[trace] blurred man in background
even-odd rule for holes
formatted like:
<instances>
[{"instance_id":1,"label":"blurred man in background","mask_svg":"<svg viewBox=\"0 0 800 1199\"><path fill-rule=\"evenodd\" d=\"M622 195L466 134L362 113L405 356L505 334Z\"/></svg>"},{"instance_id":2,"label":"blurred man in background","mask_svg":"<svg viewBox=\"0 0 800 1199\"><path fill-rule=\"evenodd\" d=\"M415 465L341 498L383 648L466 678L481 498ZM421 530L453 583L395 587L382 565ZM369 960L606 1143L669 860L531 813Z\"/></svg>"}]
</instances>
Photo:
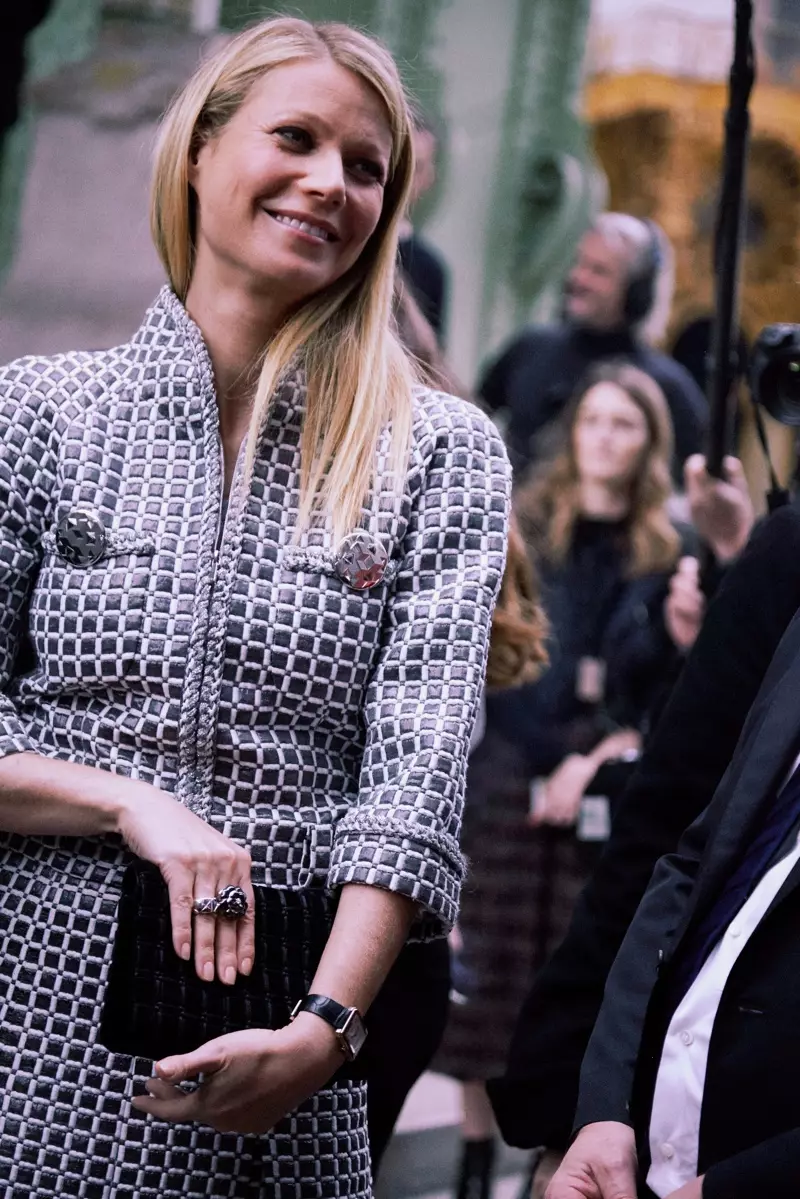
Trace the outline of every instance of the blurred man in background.
<instances>
[{"instance_id":1,"label":"blurred man in background","mask_svg":"<svg viewBox=\"0 0 800 1199\"><path fill-rule=\"evenodd\" d=\"M552 326L528 328L515 338L487 372L478 390L487 408L505 416L508 446L515 469L520 474L534 461L547 455L551 447L547 432L572 395L581 376L600 359L625 358L655 379L666 395L675 433L674 477L680 485L682 465L689 456L702 450L708 412L703 394L690 374L670 357L655 350L649 342L663 336L669 316L674 283L673 256L669 241L658 225L623 213L607 213L600 215L582 238L566 285L563 321Z\"/></svg>"},{"instance_id":2,"label":"blurred man in background","mask_svg":"<svg viewBox=\"0 0 800 1199\"><path fill-rule=\"evenodd\" d=\"M417 305L435 333L438 344L443 346L447 319L448 293L448 272L441 255L426 239L416 232L410 220L406 220L401 233L399 250L403 276ZM410 200L411 214L418 201L435 184L438 141L435 131L422 113L414 110L414 137L415 169Z\"/></svg>"}]
</instances>

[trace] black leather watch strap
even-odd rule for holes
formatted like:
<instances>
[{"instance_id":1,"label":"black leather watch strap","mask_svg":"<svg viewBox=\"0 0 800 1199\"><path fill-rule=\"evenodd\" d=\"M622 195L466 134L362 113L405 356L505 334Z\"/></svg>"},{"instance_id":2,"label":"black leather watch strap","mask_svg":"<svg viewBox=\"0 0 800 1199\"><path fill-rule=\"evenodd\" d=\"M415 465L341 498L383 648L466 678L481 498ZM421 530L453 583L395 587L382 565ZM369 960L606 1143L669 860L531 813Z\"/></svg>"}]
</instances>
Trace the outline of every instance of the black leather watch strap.
<instances>
[{"instance_id":1,"label":"black leather watch strap","mask_svg":"<svg viewBox=\"0 0 800 1199\"><path fill-rule=\"evenodd\" d=\"M341 1029L347 1020L351 1009L347 1008L331 998L319 995L309 994L301 1004L299 1009L318 1015L328 1023L336 1030Z\"/></svg>"},{"instance_id":2,"label":"black leather watch strap","mask_svg":"<svg viewBox=\"0 0 800 1199\"><path fill-rule=\"evenodd\" d=\"M310 1012L321 1018L331 1026L336 1033L340 1048L349 1061L354 1061L363 1046L367 1033L357 1008L343 1006L331 998L315 994L311 994L298 1003L292 1013L293 1020L300 1011Z\"/></svg>"}]
</instances>

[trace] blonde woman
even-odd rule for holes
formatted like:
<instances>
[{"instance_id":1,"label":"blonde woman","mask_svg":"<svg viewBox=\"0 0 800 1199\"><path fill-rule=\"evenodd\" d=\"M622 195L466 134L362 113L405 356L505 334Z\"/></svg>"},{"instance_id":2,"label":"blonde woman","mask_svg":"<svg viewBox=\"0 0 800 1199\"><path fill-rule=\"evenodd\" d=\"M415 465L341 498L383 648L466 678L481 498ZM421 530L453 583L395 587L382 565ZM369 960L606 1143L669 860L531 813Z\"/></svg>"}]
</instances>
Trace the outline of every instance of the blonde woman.
<instances>
[{"instance_id":1,"label":"blonde woman","mask_svg":"<svg viewBox=\"0 0 800 1199\"><path fill-rule=\"evenodd\" d=\"M494 1142L494 1124L484 1081L502 1072L515 1019L532 977L565 934L572 908L595 857L585 837L602 837L607 811L581 805L588 786L603 764L637 751L655 698L670 678L678 652L666 633L663 613L669 578L678 560L681 540L666 514L672 437L666 400L654 380L626 363L601 365L583 380L565 415L562 452L515 499L515 509L542 582L542 601L550 624L549 665L537 682L514 690L491 690L487 695L487 734L471 758L463 846L472 865L459 924L466 1003L454 1007L436 1066L463 1082L463 1152L456 1192L460 1199L488 1199Z\"/></svg>"},{"instance_id":2,"label":"blonde woman","mask_svg":"<svg viewBox=\"0 0 800 1199\"><path fill-rule=\"evenodd\" d=\"M151 225L169 280L129 344L110 351L17 361L0 371L4 448L0 469L0 599L2 686L0 805L2 891L0 1157L4 1182L13 1194L123 1196L369 1195L364 1083L332 1075L359 1048L354 1033L406 938L442 936L454 920L463 868L458 842L467 748L482 686L491 616L504 562L509 481L507 459L492 425L466 403L419 387L390 325L397 238L412 171L409 116L395 65L380 44L344 26L274 18L239 35L199 68L165 117L156 157ZM96 1031L114 938L120 875L133 854L157 865L168 887L173 948L202 978L230 985L254 968L253 885L298 891L323 887L339 900L332 931L309 988L329 1005L308 1004L286 1028L237 1032L158 1066L101 1048ZM243 919L225 901L229 886L248 908ZM351 1021L345 1035L330 1004Z\"/></svg>"}]
</instances>

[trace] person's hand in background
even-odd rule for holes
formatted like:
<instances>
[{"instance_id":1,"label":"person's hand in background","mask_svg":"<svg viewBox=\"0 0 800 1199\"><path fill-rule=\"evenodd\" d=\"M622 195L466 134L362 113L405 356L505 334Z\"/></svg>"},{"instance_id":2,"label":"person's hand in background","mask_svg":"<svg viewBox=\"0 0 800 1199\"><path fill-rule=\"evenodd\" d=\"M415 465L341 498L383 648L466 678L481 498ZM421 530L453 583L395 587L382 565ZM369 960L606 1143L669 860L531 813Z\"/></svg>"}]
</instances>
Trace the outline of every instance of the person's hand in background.
<instances>
[{"instance_id":1,"label":"person's hand in background","mask_svg":"<svg viewBox=\"0 0 800 1199\"><path fill-rule=\"evenodd\" d=\"M545 1199L637 1199L636 1171L637 1158L633 1128L613 1120L586 1125L581 1131L567 1152L545 1194Z\"/></svg>"},{"instance_id":2,"label":"person's hand in background","mask_svg":"<svg viewBox=\"0 0 800 1199\"><path fill-rule=\"evenodd\" d=\"M755 522L755 515L741 462L730 455L723 460L723 479L713 478L707 471L705 456L695 454L685 462L684 473L685 487L693 524L703 541L710 546L719 564L724 565L736 558L746 544Z\"/></svg>"},{"instance_id":3,"label":"person's hand in background","mask_svg":"<svg viewBox=\"0 0 800 1199\"><path fill-rule=\"evenodd\" d=\"M706 600L700 585L700 569L698 560L693 557L684 557L679 561L678 566L670 581L668 594L664 607L664 618L668 634L678 648L687 651L691 648L699 633L706 610Z\"/></svg>"}]
</instances>

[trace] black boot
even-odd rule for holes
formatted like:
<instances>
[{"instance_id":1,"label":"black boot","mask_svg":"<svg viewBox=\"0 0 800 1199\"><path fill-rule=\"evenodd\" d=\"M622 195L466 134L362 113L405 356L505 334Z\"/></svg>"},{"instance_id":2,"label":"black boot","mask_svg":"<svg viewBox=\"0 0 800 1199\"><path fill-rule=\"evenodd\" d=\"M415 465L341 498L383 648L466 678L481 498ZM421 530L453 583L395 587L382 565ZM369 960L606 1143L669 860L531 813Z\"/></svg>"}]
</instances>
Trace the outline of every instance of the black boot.
<instances>
[{"instance_id":1,"label":"black boot","mask_svg":"<svg viewBox=\"0 0 800 1199\"><path fill-rule=\"evenodd\" d=\"M495 1156L495 1143L493 1138L478 1140L467 1140L462 1143L462 1151L457 1192L457 1199L490 1199L493 1167Z\"/></svg>"}]
</instances>

